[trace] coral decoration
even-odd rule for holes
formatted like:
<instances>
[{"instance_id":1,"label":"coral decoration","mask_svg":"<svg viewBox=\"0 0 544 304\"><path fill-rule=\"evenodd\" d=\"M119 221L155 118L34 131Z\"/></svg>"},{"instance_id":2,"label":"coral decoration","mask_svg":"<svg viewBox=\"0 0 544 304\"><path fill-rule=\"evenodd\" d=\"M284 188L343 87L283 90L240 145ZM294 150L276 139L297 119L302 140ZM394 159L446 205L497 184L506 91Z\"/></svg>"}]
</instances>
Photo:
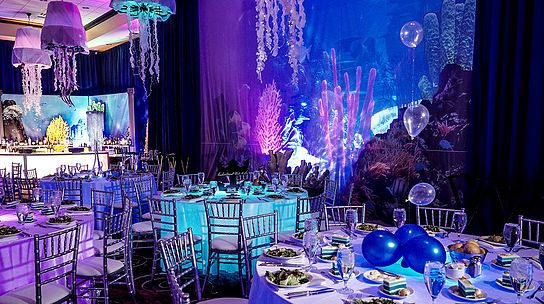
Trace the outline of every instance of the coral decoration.
<instances>
[{"instance_id":1,"label":"coral decoration","mask_svg":"<svg viewBox=\"0 0 544 304\"><path fill-rule=\"evenodd\" d=\"M282 128L279 123L279 119L282 105L282 100L279 91L276 87L275 82L266 86L260 98L258 109L258 112L255 123L255 135L261 149L261 153L266 154L270 152L268 151L276 152L281 148L282 140L281 134Z\"/></svg>"},{"instance_id":2,"label":"coral decoration","mask_svg":"<svg viewBox=\"0 0 544 304\"><path fill-rule=\"evenodd\" d=\"M60 115L53 119L47 128L46 132L47 138L49 143L54 144L60 144L65 142L68 136L69 129L67 124Z\"/></svg>"},{"instance_id":3,"label":"coral decoration","mask_svg":"<svg viewBox=\"0 0 544 304\"><path fill-rule=\"evenodd\" d=\"M369 72L366 97L359 111L362 70L360 66L356 69L355 93L351 94L348 72L344 73L344 79L346 91L345 95L346 99L347 108L344 110L343 92L338 83L338 76L336 64L336 54L334 49L331 49L331 56L333 83L332 102L328 96L329 92L326 79L322 81L322 95L318 102L319 110L329 164L329 169L337 168L336 172L340 175L339 180L341 184L349 174L347 170L352 161L357 157L357 153L361 146L355 143L356 139L361 137L364 143L369 140L371 136L370 130L372 113L374 108L373 92L376 76L376 69L372 68ZM328 105L331 101L333 105ZM332 122L330 118L332 112Z\"/></svg>"},{"instance_id":4,"label":"coral decoration","mask_svg":"<svg viewBox=\"0 0 544 304\"><path fill-rule=\"evenodd\" d=\"M287 39L288 50L287 52L289 63L292 69L292 84L298 84L298 75L299 53L303 45L303 30L306 22L306 18L303 3L304 0L257 0L256 4L257 20L256 24L257 42L257 66L256 70L258 79L262 81L261 74L264 69L266 60L268 59L267 53L267 49L273 57L277 57L280 46L279 43L279 30L285 36L287 31ZM278 25L278 16L281 8L280 22Z\"/></svg>"}]
</instances>

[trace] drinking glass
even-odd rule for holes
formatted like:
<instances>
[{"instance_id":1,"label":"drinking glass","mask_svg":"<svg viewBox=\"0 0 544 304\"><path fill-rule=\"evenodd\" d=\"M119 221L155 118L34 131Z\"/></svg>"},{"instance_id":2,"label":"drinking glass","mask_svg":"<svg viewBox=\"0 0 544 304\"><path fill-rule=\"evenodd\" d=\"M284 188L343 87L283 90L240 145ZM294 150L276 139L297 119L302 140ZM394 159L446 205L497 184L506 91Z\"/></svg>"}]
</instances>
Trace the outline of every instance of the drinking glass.
<instances>
[{"instance_id":1,"label":"drinking glass","mask_svg":"<svg viewBox=\"0 0 544 304\"><path fill-rule=\"evenodd\" d=\"M205 173L204 172L200 172L197 174L198 180L199 185L202 185L204 182L205 177Z\"/></svg>"},{"instance_id":2,"label":"drinking glass","mask_svg":"<svg viewBox=\"0 0 544 304\"><path fill-rule=\"evenodd\" d=\"M62 191L59 190L55 190L51 195L50 199L51 201L51 206L56 217L57 216L61 205L62 197Z\"/></svg>"},{"instance_id":3,"label":"drinking glass","mask_svg":"<svg viewBox=\"0 0 544 304\"><path fill-rule=\"evenodd\" d=\"M275 177L272 179L272 183L274 191L275 192L277 192L278 188L279 180L277 177Z\"/></svg>"},{"instance_id":4,"label":"drinking glass","mask_svg":"<svg viewBox=\"0 0 544 304\"><path fill-rule=\"evenodd\" d=\"M28 217L30 210L29 206L26 204L18 204L16 208L16 213L18 220L18 222L24 225Z\"/></svg>"},{"instance_id":5,"label":"drinking glass","mask_svg":"<svg viewBox=\"0 0 544 304\"><path fill-rule=\"evenodd\" d=\"M357 210L353 209L347 209L345 212L345 222L350 235L351 237L353 234L353 232L358 221L358 215Z\"/></svg>"},{"instance_id":6,"label":"drinking glass","mask_svg":"<svg viewBox=\"0 0 544 304\"><path fill-rule=\"evenodd\" d=\"M254 171L253 174L253 181L259 181L260 177L260 175L259 171Z\"/></svg>"},{"instance_id":7,"label":"drinking glass","mask_svg":"<svg viewBox=\"0 0 544 304\"><path fill-rule=\"evenodd\" d=\"M512 261L510 269L510 274L513 288L517 295L517 299L516 303L521 303L521 297L527 290L531 284L533 275L533 264L525 258L517 258Z\"/></svg>"},{"instance_id":8,"label":"drinking glass","mask_svg":"<svg viewBox=\"0 0 544 304\"><path fill-rule=\"evenodd\" d=\"M281 183L283 191L285 191L287 188L289 180L288 181L288 176L284 175L282 175L281 178Z\"/></svg>"},{"instance_id":9,"label":"drinking glass","mask_svg":"<svg viewBox=\"0 0 544 304\"><path fill-rule=\"evenodd\" d=\"M393 212L393 216L394 222L396 227L399 228L405 224L406 220L406 210L403 208L395 208Z\"/></svg>"},{"instance_id":10,"label":"drinking glass","mask_svg":"<svg viewBox=\"0 0 544 304\"><path fill-rule=\"evenodd\" d=\"M249 196L250 190L251 192L252 182L250 181L245 181L244 184L244 189L246 196Z\"/></svg>"},{"instance_id":11,"label":"drinking glass","mask_svg":"<svg viewBox=\"0 0 544 304\"><path fill-rule=\"evenodd\" d=\"M353 289L347 287L347 283L351 276L353 272L355 264L355 257L353 252L348 248L344 248L339 249L337 256L337 266L340 276L343 280L344 284L343 288L337 290L338 293L345 295L349 295L353 293Z\"/></svg>"},{"instance_id":12,"label":"drinking glass","mask_svg":"<svg viewBox=\"0 0 544 304\"><path fill-rule=\"evenodd\" d=\"M455 232L457 233L458 238L459 239L453 242L460 242L460 234L462 233L466 226L467 222L467 215L466 213L461 211L456 211L458 212L454 212L452 220L453 227Z\"/></svg>"},{"instance_id":13,"label":"drinking glass","mask_svg":"<svg viewBox=\"0 0 544 304\"><path fill-rule=\"evenodd\" d=\"M185 177L182 182L183 182L183 185L186 191L186 193L189 193L190 188L192 184L192 182L190 178L189 177Z\"/></svg>"},{"instance_id":14,"label":"drinking glass","mask_svg":"<svg viewBox=\"0 0 544 304\"><path fill-rule=\"evenodd\" d=\"M81 163L76 163L75 167L76 167L77 172L81 172L82 167Z\"/></svg>"},{"instance_id":15,"label":"drinking glass","mask_svg":"<svg viewBox=\"0 0 544 304\"><path fill-rule=\"evenodd\" d=\"M303 248L310 264L306 267L304 267L306 271L308 271L312 270L315 259L315 256L317 252L318 248L318 239L317 234L313 231L308 231L303 234Z\"/></svg>"},{"instance_id":16,"label":"drinking glass","mask_svg":"<svg viewBox=\"0 0 544 304\"><path fill-rule=\"evenodd\" d=\"M217 186L218 187L217 181L210 181L210 188L212 192L212 196L214 196L217 190Z\"/></svg>"},{"instance_id":17,"label":"drinking glass","mask_svg":"<svg viewBox=\"0 0 544 304\"><path fill-rule=\"evenodd\" d=\"M32 193L33 197L35 203L40 202L40 199L42 191L40 190L43 190L39 187L37 187L32 189Z\"/></svg>"},{"instance_id":18,"label":"drinking glass","mask_svg":"<svg viewBox=\"0 0 544 304\"><path fill-rule=\"evenodd\" d=\"M445 267L443 263L435 261L429 261L425 263L424 272L424 279L426 287L432 298L432 303L435 303L436 298L440 293L445 283Z\"/></svg>"},{"instance_id":19,"label":"drinking glass","mask_svg":"<svg viewBox=\"0 0 544 304\"><path fill-rule=\"evenodd\" d=\"M62 174L64 174L66 171L66 167L67 169L66 165L61 165L60 168Z\"/></svg>"},{"instance_id":20,"label":"drinking glass","mask_svg":"<svg viewBox=\"0 0 544 304\"><path fill-rule=\"evenodd\" d=\"M503 236L505 240L506 244L509 249L508 252L512 251L513 249L519 241L520 239L520 227L518 224L514 223L507 223L504 225L503 232Z\"/></svg>"},{"instance_id":21,"label":"drinking glass","mask_svg":"<svg viewBox=\"0 0 544 304\"><path fill-rule=\"evenodd\" d=\"M314 218L308 218L304 220L304 230L305 232L309 231L313 231L315 233L319 232L318 231L318 220Z\"/></svg>"},{"instance_id":22,"label":"drinking glass","mask_svg":"<svg viewBox=\"0 0 544 304\"><path fill-rule=\"evenodd\" d=\"M544 268L544 243L542 243L541 245L540 243L539 250L539 259L541 267Z\"/></svg>"}]
</instances>

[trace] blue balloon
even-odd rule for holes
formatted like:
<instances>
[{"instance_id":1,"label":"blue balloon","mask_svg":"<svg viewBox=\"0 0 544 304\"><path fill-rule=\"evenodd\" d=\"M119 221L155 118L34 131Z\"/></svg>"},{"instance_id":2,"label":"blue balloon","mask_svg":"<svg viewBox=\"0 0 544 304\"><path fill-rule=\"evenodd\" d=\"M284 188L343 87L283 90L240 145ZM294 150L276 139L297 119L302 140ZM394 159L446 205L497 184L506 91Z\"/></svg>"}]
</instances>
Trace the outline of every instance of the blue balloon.
<instances>
[{"instance_id":1,"label":"blue balloon","mask_svg":"<svg viewBox=\"0 0 544 304\"><path fill-rule=\"evenodd\" d=\"M382 267L391 265L398 261L402 254L400 245L395 235L390 232L383 230L377 230L368 234L364 239L362 243L362 253L366 260L373 265Z\"/></svg>"},{"instance_id":2,"label":"blue balloon","mask_svg":"<svg viewBox=\"0 0 544 304\"><path fill-rule=\"evenodd\" d=\"M418 236L423 235L428 235L426 231L420 226L415 224L406 224L402 226L395 232L395 235L399 241L401 246L405 244L411 239Z\"/></svg>"},{"instance_id":3,"label":"blue balloon","mask_svg":"<svg viewBox=\"0 0 544 304\"><path fill-rule=\"evenodd\" d=\"M438 261L445 264L446 258L446 252L442 244L436 239L427 235L422 235L412 239L402 246L403 256L404 258L402 264L407 266L419 273L424 273L424 269L426 261Z\"/></svg>"}]
</instances>

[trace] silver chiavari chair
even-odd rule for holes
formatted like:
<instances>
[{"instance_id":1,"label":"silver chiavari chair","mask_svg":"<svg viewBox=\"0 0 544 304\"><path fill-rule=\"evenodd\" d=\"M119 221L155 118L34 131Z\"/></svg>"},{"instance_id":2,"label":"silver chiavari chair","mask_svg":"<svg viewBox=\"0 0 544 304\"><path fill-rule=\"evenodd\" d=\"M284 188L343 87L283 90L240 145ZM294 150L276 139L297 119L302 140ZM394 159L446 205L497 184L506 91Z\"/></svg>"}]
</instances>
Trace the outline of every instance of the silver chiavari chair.
<instances>
[{"instance_id":1,"label":"silver chiavari chair","mask_svg":"<svg viewBox=\"0 0 544 304\"><path fill-rule=\"evenodd\" d=\"M173 169L169 169L169 170L162 172L162 177L161 190L164 191L170 189L175 186L174 185L175 176L175 172Z\"/></svg>"},{"instance_id":2,"label":"silver chiavari chair","mask_svg":"<svg viewBox=\"0 0 544 304\"><path fill-rule=\"evenodd\" d=\"M337 194L338 186L337 182L329 178L326 178L324 182L324 187L325 203L330 206L334 206L336 203L336 196Z\"/></svg>"},{"instance_id":3,"label":"silver chiavari chair","mask_svg":"<svg viewBox=\"0 0 544 304\"><path fill-rule=\"evenodd\" d=\"M160 173L160 165L156 164L147 164L146 167L146 171L152 174L155 178L157 182L158 183L159 183Z\"/></svg>"},{"instance_id":4,"label":"silver chiavari chair","mask_svg":"<svg viewBox=\"0 0 544 304\"><path fill-rule=\"evenodd\" d=\"M95 228L93 232L93 240L100 240L104 238L104 222L106 218L112 215L114 210L113 206L114 198L114 193L111 191L105 191L101 190L91 189L91 208L94 212ZM95 250L101 246L101 244L94 244Z\"/></svg>"},{"instance_id":5,"label":"silver chiavari chair","mask_svg":"<svg viewBox=\"0 0 544 304\"><path fill-rule=\"evenodd\" d=\"M424 226L428 225L450 230L453 229L453 214L456 212L465 212L465 208L457 209L438 208L432 207L426 207L416 206L416 221L417 225Z\"/></svg>"},{"instance_id":6,"label":"silver chiavari chair","mask_svg":"<svg viewBox=\"0 0 544 304\"><path fill-rule=\"evenodd\" d=\"M325 202L325 195L320 195L315 197L301 198L297 198L297 211L295 219L295 227L296 231L304 230L304 223L305 219L310 218L314 218L318 220L318 227L321 227L322 208Z\"/></svg>"},{"instance_id":7,"label":"silver chiavari chair","mask_svg":"<svg viewBox=\"0 0 544 304\"><path fill-rule=\"evenodd\" d=\"M327 206L325 203L323 207L323 212L325 223L325 230L329 230L333 229L337 227L347 227L347 224L345 222L345 216L346 210L351 209L356 210L358 217L358 223L365 223L365 215L366 203L359 206Z\"/></svg>"},{"instance_id":8,"label":"silver chiavari chair","mask_svg":"<svg viewBox=\"0 0 544 304\"><path fill-rule=\"evenodd\" d=\"M163 239L167 239L175 236L178 232L177 210L176 206L177 204L175 199L168 199L152 198L150 202L150 208L152 228L154 240L154 250L152 264L151 279L151 283L153 283L157 269L157 265L160 260L160 254L158 244L159 240Z\"/></svg>"},{"instance_id":9,"label":"silver chiavari chair","mask_svg":"<svg viewBox=\"0 0 544 304\"><path fill-rule=\"evenodd\" d=\"M205 200L204 205L206 214L208 231L208 262L205 280L203 286L204 290L212 265L217 262L218 269L218 276L221 263L238 265L238 274L243 293L245 291L244 287L242 270L244 266L242 241L241 237L242 231L241 219L243 210L244 200L231 200L211 201Z\"/></svg>"},{"instance_id":10,"label":"silver chiavari chair","mask_svg":"<svg viewBox=\"0 0 544 304\"><path fill-rule=\"evenodd\" d=\"M35 283L18 288L0 296L0 303L67 303L65 302L77 303L76 284L76 270L79 245L79 240L80 226L77 224L72 227L56 231L43 235L34 235L34 251Z\"/></svg>"},{"instance_id":11,"label":"silver chiavari chair","mask_svg":"<svg viewBox=\"0 0 544 304\"><path fill-rule=\"evenodd\" d=\"M303 185L303 176L300 174L285 174L281 175L287 177L288 185L288 186L295 187L302 187Z\"/></svg>"},{"instance_id":12,"label":"silver chiavari chair","mask_svg":"<svg viewBox=\"0 0 544 304\"><path fill-rule=\"evenodd\" d=\"M138 193L139 200L139 204L140 208L138 208L140 213L140 218L143 220L151 220L151 212L144 212L144 208L149 208L149 203L151 199L156 193L155 189L153 185L153 178L149 176L141 176L135 180L135 186Z\"/></svg>"},{"instance_id":13,"label":"silver chiavari chair","mask_svg":"<svg viewBox=\"0 0 544 304\"><path fill-rule=\"evenodd\" d=\"M70 201L75 204L79 206L83 205L82 183L82 179L76 178L74 179L62 179L56 181L56 185L57 189L63 191L63 200Z\"/></svg>"},{"instance_id":14,"label":"silver chiavari chair","mask_svg":"<svg viewBox=\"0 0 544 304\"><path fill-rule=\"evenodd\" d=\"M31 179L35 180L39 179L37 177L37 169L34 168L34 169L25 170L25 176L27 179Z\"/></svg>"},{"instance_id":15,"label":"silver chiavari chair","mask_svg":"<svg viewBox=\"0 0 544 304\"><path fill-rule=\"evenodd\" d=\"M130 234L131 208L126 208L120 212L105 218L104 223L104 236L102 254L84 259L78 263L77 272L77 276L80 280L79 285L79 296L80 298L109 303L109 286L113 284L123 284L127 286L129 294L134 298L135 294L135 289L132 266L132 254L130 244Z\"/></svg>"},{"instance_id":16,"label":"silver chiavari chair","mask_svg":"<svg viewBox=\"0 0 544 304\"><path fill-rule=\"evenodd\" d=\"M130 201L130 207L134 209L139 209L139 202L140 200L134 178L125 177L121 177L120 185L121 187L121 193L123 198L128 198ZM114 205L115 209L120 209L124 208L126 201L122 199L122 203L120 206L118 201ZM138 217L138 221L140 218L140 212L136 213Z\"/></svg>"},{"instance_id":17,"label":"silver chiavari chair","mask_svg":"<svg viewBox=\"0 0 544 304\"><path fill-rule=\"evenodd\" d=\"M247 172L245 173L241 173L243 174L236 175L236 183L240 183L246 181L252 181L253 179L253 173Z\"/></svg>"},{"instance_id":18,"label":"silver chiavari chair","mask_svg":"<svg viewBox=\"0 0 544 304\"><path fill-rule=\"evenodd\" d=\"M6 173L4 177L3 176L4 196L4 202L11 202L17 199L17 195L16 195L13 182L10 176L10 173Z\"/></svg>"},{"instance_id":19,"label":"silver chiavari chair","mask_svg":"<svg viewBox=\"0 0 544 304\"><path fill-rule=\"evenodd\" d=\"M51 204L52 202L53 197L56 191L60 191L61 193L61 201L63 198L63 192L62 190L52 189L42 189L41 194L41 198L44 203L46 203Z\"/></svg>"},{"instance_id":20,"label":"silver chiavari chair","mask_svg":"<svg viewBox=\"0 0 544 304\"><path fill-rule=\"evenodd\" d=\"M518 215L518 221L520 228L520 244L526 244L537 247L544 241L544 236L540 233L542 228L544 231L544 221L540 221L526 218L522 215Z\"/></svg>"},{"instance_id":21,"label":"silver chiavari chair","mask_svg":"<svg viewBox=\"0 0 544 304\"><path fill-rule=\"evenodd\" d=\"M278 243L278 217L277 212L275 209L273 213L264 214L247 217L242 217L242 243L244 247L244 258L246 265L246 289L245 293L249 295L249 288L251 284L251 280L253 271L253 261L257 259L261 254L264 248L268 248Z\"/></svg>"},{"instance_id":22,"label":"silver chiavari chair","mask_svg":"<svg viewBox=\"0 0 544 304\"><path fill-rule=\"evenodd\" d=\"M183 180L187 178L189 178L191 181L192 185L198 185L199 183L199 174L201 174L205 177L204 173L202 172L198 173L192 174L177 174L177 181L179 185L183 185Z\"/></svg>"},{"instance_id":23,"label":"silver chiavari chair","mask_svg":"<svg viewBox=\"0 0 544 304\"><path fill-rule=\"evenodd\" d=\"M12 169L11 174L12 178L21 178L22 176L22 167L21 163L12 163Z\"/></svg>"}]
</instances>

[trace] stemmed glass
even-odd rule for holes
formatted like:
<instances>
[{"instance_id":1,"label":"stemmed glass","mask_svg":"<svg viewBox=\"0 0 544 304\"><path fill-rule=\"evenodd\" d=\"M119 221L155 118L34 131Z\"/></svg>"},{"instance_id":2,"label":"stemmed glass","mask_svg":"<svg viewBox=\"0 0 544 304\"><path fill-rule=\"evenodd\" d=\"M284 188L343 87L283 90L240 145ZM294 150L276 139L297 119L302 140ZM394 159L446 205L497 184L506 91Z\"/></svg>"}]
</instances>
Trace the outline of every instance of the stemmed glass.
<instances>
[{"instance_id":1,"label":"stemmed glass","mask_svg":"<svg viewBox=\"0 0 544 304\"><path fill-rule=\"evenodd\" d=\"M317 233L319 228L318 225L319 224L317 219L313 218L308 218L304 220L304 230L305 232L310 231L314 231L312 232Z\"/></svg>"},{"instance_id":2,"label":"stemmed glass","mask_svg":"<svg viewBox=\"0 0 544 304\"><path fill-rule=\"evenodd\" d=\"M466 213L461 211L456 211L458 212L454 212L452 219L453 228L456 233L457 233L458 238L459 239L453 242L460 242L460 234L462 233L466 226L467 222L467 215Z\"/></svg>"},{"instance_id":3,"label":"stemmed glass","mask_svg":"<svg viewBox=\"0 0 544 304\"><path fill-rule=\"evenodd\" d=\"M345 295L349 295L353 293L353 289L347 287L347 283L351 276L353 272L355 264L355 257L353 252L348 248L344 248L339 249L337 256L337 266L340 276L343 280L344 284L343 288L337 290L338 293Z\"/></svg>"},{"instance_id":4,"label":"stemmed glass","mask_svg":"<svg viewBox=\"0 0 544 304\"><path fill-rule=\"evenodd\" d=\"M308 231L303 234L303 248L309 262L308 266L304 267L306 271L308 271L312 270L318 248L318 238L316 232L312 231Z\"/></svg>"},{"instance_id":5,"label":"stemmed glass","mask_svg":"<svg viewBox=\"0 0 544 304\"><path fill-rule=\"evenodd\" d=\"M395 208L393 212L393 216L394 222L396 227L399 228L405 224L406 220L406 210L403 208Z\"/></svg>"},{"instance_id":6,"label":"stemmed glass","mask_svg":"<svg viewBox=\"0 0 544 304\"><path fill-rule=\"evenodd\" d=\"M77 172L81 172L82 167L81 163L76 163L75 167L77 171Z\"/></svg>"},{"instance_id":7,"label":"stemmed glass","mask_svg":"<svg viewBox=\"0 0 544 304\"><path fill-rule=\"evenodd\" d=\"M250 181L245 181L244 184L244 189L246 196L249 196L251 190L252 184L252 182Z\"/></svg>"},{"instance_id":8,"label":"stemmed glass","mask_svg":"<svg viewBox=\"0 0 544 304\"><path fill-rule=\"evenodd\" d=\"M432 303L435 303L436 298L440 293L445 283L445 267L443 263L435 261L429 261L425 263L424 272L424 279L426 287L432 298Z\"/></svg>"},{"instance_id":9,"label":"stemmed glass","mask_svg":"<svg viewBox=\"0 0 544 304\"><path fill-rule=\"evenodd\" d=\"M253 177L252 181L259 181L260 177L260 175L259 171L254 171L252 175L253 175Z\"/></svg>"},{"instance_id":10,"label":"stemmed glass","mask_svg":"<svg viewBox=\"0 0 544 304\"><path fill-rule=\"evenodd\" d=\"M508 252L511 252L518 242L519 242L520 238L520 227L518 224L512 223L507 223L504 225L503 232L503 236L505 240L506 244L509 249Z\"/></svg>"},{"instance_id":11,"label":"stemmed glass","mask_svg":"<svg viewBox=\"0 0 544 304\"><path fill-rule=\"evenodd\" d=\"M288 176L284 175L283 176L282 174L281 179L282 190L285 192L287 188L288 184Z\"/></svg>"},{"instance_id":12,"label":"stemmed glass","mask_svg":"<svg viewBox=\"0 0 544 304\"><path fill-rule=\"evenodd\" d=\"M43 190L39 187L37 187L32 189L32 193L34 202L38 203L39 201L40 203L40 199L42 191L40 190Z\"/></svg>"},{"instance_id":13,"label":"stemmed glass","mask_svg":"<svg viewBox=\"0 0 544 304\"><path fill-rule=\"evenodd\" d=\"M66 167L67 169L66 165L61 165L60 168L61 174L64 174L66 171Z\"/></svg>"},{"instance_id":14,"label":"stemmed glass","mask_svg":"<svg viewBox=\"0 0 544 304\"><path fill-rule=\"evenodd\" d=\"M199 172L197 175L198 180L198 184L201 185L204 183L205 176L204 172Z\"/></svg>"},{"instance_id":15,"label":"stemmed glass","mask_svg":"<svg viewBox=\"0 0 544 304\"><path fill-rule=\"evenodd\" d=\"M218 185L217 182L218 181L210 181L210 189L212 192L212 196L214 196L217 190Z\"/></svg>"},{"instance_id":16,"label":"stemmed glass","mask_svg":"<svg viewBox=\"0 0 544 304\"><path fill-rule=\"evenodd\" d=\"M192 184L192 182L190 178L189 177L185 177L182 182L183 182L183 185L185 189L186 193L189 193L190 188Z\"/></svg>"},{"instance_id":17,"label":"stemmed glass","mask_svg":"<svg viewBox=\"0 0 544 304\"><path fill-rule=\"evenodd\" d=\"M16 214L18 219L19 220L17 221L23 225L25 224L28 217L29 212L30 214L30 209L28 205L26 204L18 204L16 208Z\"/></svg>"},{"instance_id":18,"label":"stemmed glass","mask_svg":"<svg viewBox=\"0 0 544 304\"><path fill-rule=\"evenodd\" d=\"M58 190L55 190L51 195L51 206L56 217L57 216L61 205L62 197L62 191Z\"/></svg>"},{"instance_id":19,"label":"stemmed glass","mask_svg":"<svg viewBox=\"0 0 544 304\"><path fill-rule=\"evenodd\" d=\"M348 231L350 236L353 236L353 232L358 221L358 215L356 210L354 209L347 209L345 212L345 219L344 219L347 226Z\"/></svg>"},{"instance_id":20,"label":"stemmed glass","mask_svg":"<svg viewBox=\"0 0 544 304\"><path fill-rule=\"evenodd\" d=\"M279 179L276 177L275 176L272 180L272 184L273 186L274 192L277 192L279 183Z\"/></svg>"},{"instance_id":21,"label":"stemmed glass","mask_svg":"<svg viewBox=\"0 0 544 304\"><path fill-rule=\"evenodd\" d=\"M516 303L521 303L521 298L524 293L528 290L531 284L533 275L533 264L526 259L522 258L517 258L512 261L510 269L510 274L513 288L517 295L517 299Z\"/></svg>"}]
</instances>

